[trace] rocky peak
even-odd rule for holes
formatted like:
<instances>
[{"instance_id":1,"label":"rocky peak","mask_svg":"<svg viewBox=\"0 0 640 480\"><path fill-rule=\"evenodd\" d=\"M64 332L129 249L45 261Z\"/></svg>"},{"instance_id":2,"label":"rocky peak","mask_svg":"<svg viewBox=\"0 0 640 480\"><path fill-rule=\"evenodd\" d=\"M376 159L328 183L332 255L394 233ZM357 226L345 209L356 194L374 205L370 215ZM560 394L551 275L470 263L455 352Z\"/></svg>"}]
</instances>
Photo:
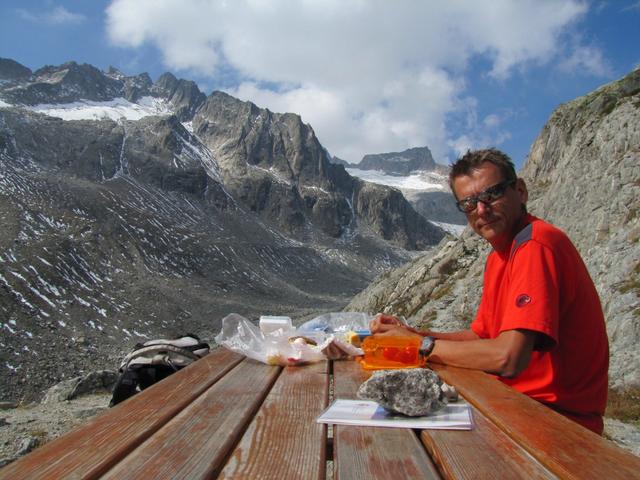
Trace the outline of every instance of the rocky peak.
<instances>
[{"instance_id":1,"label":"rocky peak","mask_svg":"<svg viewBox=\"0 0 640 480\"><path fill-rule=\"evenodd\" d=\"M194 119L194 129L197 134L207 139L207 143L218 156L222 166L234 171L246 171L255 167L268 171L283 182L294 185L309 184L317 187L335 189L331 176L329 163L324 149L318 140L311 126L303 123L299 115L288 113L274 113L266 109L260 108L250 102L243 102L223 92L216 91L211 94ZM238 143L228 141L236 138Z\"/></svg>"},{"instance_id":2,"label":"rocky peak","mask_svg":"<svg viewBox=\"0 0 640 480\"><path fill-rule=\"evenodd\" d=\"M432 171L436 169L436 164L428 147L417 147L408 149L402 152L395 152L376 154L369 154L364 156L359 164L354 167L365 170L381 170L388 174L405 175L415 171Z\"/></svg>"},{"instance_id":3,"label":"rocky peak","mask_svg":"<svg viewBox=\"0 0 640 480\"><path fill-rule=\"evenodd\" d=\"M3 89L2 94L9 102L27 105L34 105L42 103L68 103L82 99L98 101L111 100L121 92L121 82L107 76L94 67L86 64L80 65L74 62L68 62L59 66L47 66L35 71L29 81L21 83L9 89Z\"/></svg>"},{"instance_id":4,"label":"rocky peak","mask_svg":"<svg viewBox=\"0 0 640 480\"><path fill-rule=\"evenodd\" d=\"M329 159L331 163L344 166L345 167L351 167L352 165L347 161L336 156L329 156Z\"/></svg>"},{"instance_id":5,"label":"rocky peak","mask_svg":"<svg viewBox=\"0 0 640 480\"><path fill-rule=\"evenodd\" d=\"M176 115L182 120L190 120L193 116L198 108L204 103L206 97L199 89L195 82L181 79L179 81L172 73L165 73L154 83L151 89L152 94L167 99L173 107Z\"/></svg>"},{"instance_id":6,"label":"rocky peak","mask_svg":"<svg viewBox=\"0 0 640 480\"><path fill-rule=\"evenodd\" d=\"M31 77L23 75L8 88L0 89L2 96L10 103L33 105L45 103L52 104L63 104L82 100L97 101L108 101L120 97L136 103L143 96L151 95L153 81L147 73L131 76L127 76L112 66L105 72L87 64L80 65L73 61L57 66L46 66L35 71ZM193 90L195 83L176 80L177 84L170 92L159 91L157 96L165 98L175 105L177 113L182 114L185 109L192 114L198 102L193 99L205 97L195 88L194 93L185 94L179 92Z\"/></svg>"},{"instance_id":7,"label":"rocky peak","mask_svg":"<svg viewBox=\"0 0 640 480\"><path fill-rule=\"evenodd\" d=\"M105 73L108 76L117 80L122 80L126 77L125 74L115 67L110 65Z\"/></svg>"},{"instance_id":8,"label":"rocky peak","mask_svg":"<svg viewBox=\"0 0 640 480\"><path fill-rule=\"evenodd\" d=\"M11 59L4 58L0 58L0 81L26 80L32 75L32 71L30 69Z\"/></svg>"},{"instance_id":9,"label":"rocky peak","mask_svg":"<svg viewBox=\"0 0 640 480\"><path fill-rule=\"evenodd\" d=\"M326 233L336 237L350 221L351 214L350 209L343 195L337 196L327 172L327 160L323 150L309 126L302 124L299 116L291 114L275 114L266 109L261 109L252 103L240 101L223 92L213 92L198 111L193 120L194 132L203 139L215 156L225 183L232 193L253 211L273 220L282 228L291 234L303 232L307 219L317 221Z\"/></svg>"},{"instance_id":10,"label":"rocky peak","mask_svg":"<svg viewBox=\"0 0 640 480\"><path fill-rule=\"evenodd\" d=\"M142 97L148 95L153 84L151 77L146 72L135 76L124 77L123 80L124 84L123 91L123 97L132 102L136 102Z\"/></svg>"},{"instance_id":11,"label":"rocky peak","mask_svg":"<svg viewBox=\"0 0 640 480\"><path fill-rule=\"evenodd\" d=\"M149 74L145 72L141 74L133 76L127 76L116 68L111 65L105 73L106 76L119 81L123 83L123 97L132 102L139 100L142 96L149 95L153 82Z\"/></svg>"}]
</instances>

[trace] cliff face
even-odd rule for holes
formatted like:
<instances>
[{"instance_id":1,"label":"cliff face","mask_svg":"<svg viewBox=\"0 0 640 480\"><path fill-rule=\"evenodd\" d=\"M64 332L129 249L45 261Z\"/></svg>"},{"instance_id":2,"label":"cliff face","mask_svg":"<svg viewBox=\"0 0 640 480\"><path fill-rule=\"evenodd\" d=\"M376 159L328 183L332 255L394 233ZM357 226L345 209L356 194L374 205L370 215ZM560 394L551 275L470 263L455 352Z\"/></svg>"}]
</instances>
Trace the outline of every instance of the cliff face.
<instances>
[{"instance_id":1,"label":"cliff face","mask_svg":"<svg viewBox=\"0 0 640 480\"><path fill-rule=\"evenodd\" d=\"M566 231L582 254L600 294L607 324L611 350L610 375L614 385L640 384L640 350L636 347L640 337L640 70L636 70L624 78L607 85L588 95L567 103L556 110L531 148L529 158L521 173L532 188L530 206L533 211Z\"/></svg>"},{"instance_id":2,"label":"cliff face","mask_svg":"<svg viewBox=\"0 0 640 480\"><path fill-rule=\"evenodd\" d=\"M248 102L243 102L221 92L214 92L196 113L193 120L194 133L207 145L215 157L225 186L232 195L264 218L273 221L288 234L304 239L308 236L308 227L310 222L332 237L346 235L357 226L406 249L422 249L435 244L443 237L443 232L418 215L402 195L390 188L368 185L348 175L342 165L333 164L310 126L303 123L298 115L274 113Z\"/></svg>"},{"instance_id":3,"label":"cliff face","mask_svg":"<svg viewBox=\"0 0 640 480\"><path fill-rule=\"evenodd\" d=\"M615 387L640 384L640 351L636 348L640 337L640 70L636 70L625 77L556 109L531 148L529 157L520 174L526 180L530 191L528 209L534 214L558 226L568 234L582 255L600 294L607 324L611 351L610 383ZM347 309L391 312L409 317L412 321L433 327L450 330L467 327L475 312L480 297L484 264L489 247L467 230L460 240L445 239L436 250L382 277L351 301Z\"/></svg>"}]
</instances>

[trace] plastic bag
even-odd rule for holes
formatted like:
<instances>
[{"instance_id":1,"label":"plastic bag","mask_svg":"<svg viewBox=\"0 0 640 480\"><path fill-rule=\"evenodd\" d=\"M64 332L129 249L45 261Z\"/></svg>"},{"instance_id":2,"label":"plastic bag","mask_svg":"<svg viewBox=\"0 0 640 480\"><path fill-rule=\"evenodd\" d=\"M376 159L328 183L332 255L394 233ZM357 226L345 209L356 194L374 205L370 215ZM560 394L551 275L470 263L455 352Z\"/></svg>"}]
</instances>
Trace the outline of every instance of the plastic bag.
<instances>
[{"instance_id":1,"label":"plastic bag","mask_svg":"<svg viewBox=\"0 0 640 480\"><path fill-rule=\"evenodd\" d=\"M355 324L356 316L349 315L338 320L344 314L325 314L306 323L312 326L322 325L323 329L317 328L279 329L266 335L255 325L247 319L237 314L233 313L223 318L221 331L215 338L216 342L235 352L266 364L283 366L317 362L328 358L332 360L363 354L362 350L348 343L344 339L325 331L329 325L331 331L335 328L340 332L347 332L350 325L358 326L363 322L366 315L359 313Z\"/></svg>"},{"instance_id":2,"label":"plastic bag","mask_svg":"<svg viewBox=\"0 0 640 480\"><path fill-rule=\"evenodd\" d=\"M324 355L317 347L303 341L290 341L290 337L295 337L295 329L284 331L283 329L279 329L266 335L255 325L247 319L237 314L233 313L223 318L221 331L215 338L216 342L235 352L245 355L250 358L271 365L292 365L304 363L313 363L326 359ZM326 335L321 332L314 335L313 341L323 343L326 339Z\"/></svg>"},{"instance_id":3,"label":"plastic bag","mask_svg":"<svg viewBox=\"0 0 640 480\"><path fill-rule=\"evenodd\" d=\"M337 333L345 333L349 331L355 331L368 330L370 321L373 317L368 314L360 312L337 312L333 313L327 313L314 318L304 323L297 328L298 332L312 332Z\"/></svg>"}]
</instances>

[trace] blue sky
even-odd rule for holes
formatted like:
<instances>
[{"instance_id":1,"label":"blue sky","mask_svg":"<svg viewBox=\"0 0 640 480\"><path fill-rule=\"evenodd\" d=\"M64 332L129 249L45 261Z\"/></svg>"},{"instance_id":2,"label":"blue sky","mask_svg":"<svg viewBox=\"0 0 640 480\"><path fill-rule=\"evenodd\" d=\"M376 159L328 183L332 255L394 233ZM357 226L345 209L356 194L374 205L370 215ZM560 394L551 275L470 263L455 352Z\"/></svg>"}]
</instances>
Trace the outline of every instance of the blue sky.
<instances>
[{"instance_id":1,"label":"blue sky","mask_svg":"<svg viewBox=\"0 0 640 480\"><path fill-rule=\"evenodd\" d=\"M105 69L112 65L129 75L148 72L154 80L165 71L196 82L207 95L216 88L276 112L288 111L300 114L305 122L311 124L323 145L333 154L355 163L365 154L395 151L417 146L429 145L437 161L446 164L468 148L495 146L504 150L521 166L531 145L555 107L632 71L640 61L640 0L618 1L546 0L437 1L407 0L127 0L104 1L4 0L0 6L0 57L11 58L32 69L73 60Z\"/></svg>"}]
</instances>

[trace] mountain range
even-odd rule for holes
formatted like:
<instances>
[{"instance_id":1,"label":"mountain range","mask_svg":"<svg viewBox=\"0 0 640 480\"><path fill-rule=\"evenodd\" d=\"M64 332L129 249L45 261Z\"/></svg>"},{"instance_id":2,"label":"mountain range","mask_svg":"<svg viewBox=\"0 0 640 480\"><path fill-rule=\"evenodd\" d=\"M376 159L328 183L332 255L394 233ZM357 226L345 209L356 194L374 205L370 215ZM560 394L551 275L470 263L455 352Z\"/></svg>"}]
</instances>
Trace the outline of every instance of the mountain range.
<instances>
[{"instance_id":1,"label":"mountain range","mask_svg":"<svg viewBox=\"0 0 640 480\"><path fill-rule=\"evenodd\" d=\"M115 366L124 351L140 340L192 331L212 339L221 318L232 311L254 318L261 314L285 314L298 318L339 309L376 276L436 245L446 234L443 229L419 215L398 189L359 180L331 161L309 125L292 113L275 113L218 91L204 96L195 83L165 74L153 82L147 74L127 76L112 68L105 72L73 62L32 71L10 59L0 59L0 217L4 226L0 238L0 369L1 399L36 398L43 389L63 379L107 365Z\"/></svg>"}]
</instances>

